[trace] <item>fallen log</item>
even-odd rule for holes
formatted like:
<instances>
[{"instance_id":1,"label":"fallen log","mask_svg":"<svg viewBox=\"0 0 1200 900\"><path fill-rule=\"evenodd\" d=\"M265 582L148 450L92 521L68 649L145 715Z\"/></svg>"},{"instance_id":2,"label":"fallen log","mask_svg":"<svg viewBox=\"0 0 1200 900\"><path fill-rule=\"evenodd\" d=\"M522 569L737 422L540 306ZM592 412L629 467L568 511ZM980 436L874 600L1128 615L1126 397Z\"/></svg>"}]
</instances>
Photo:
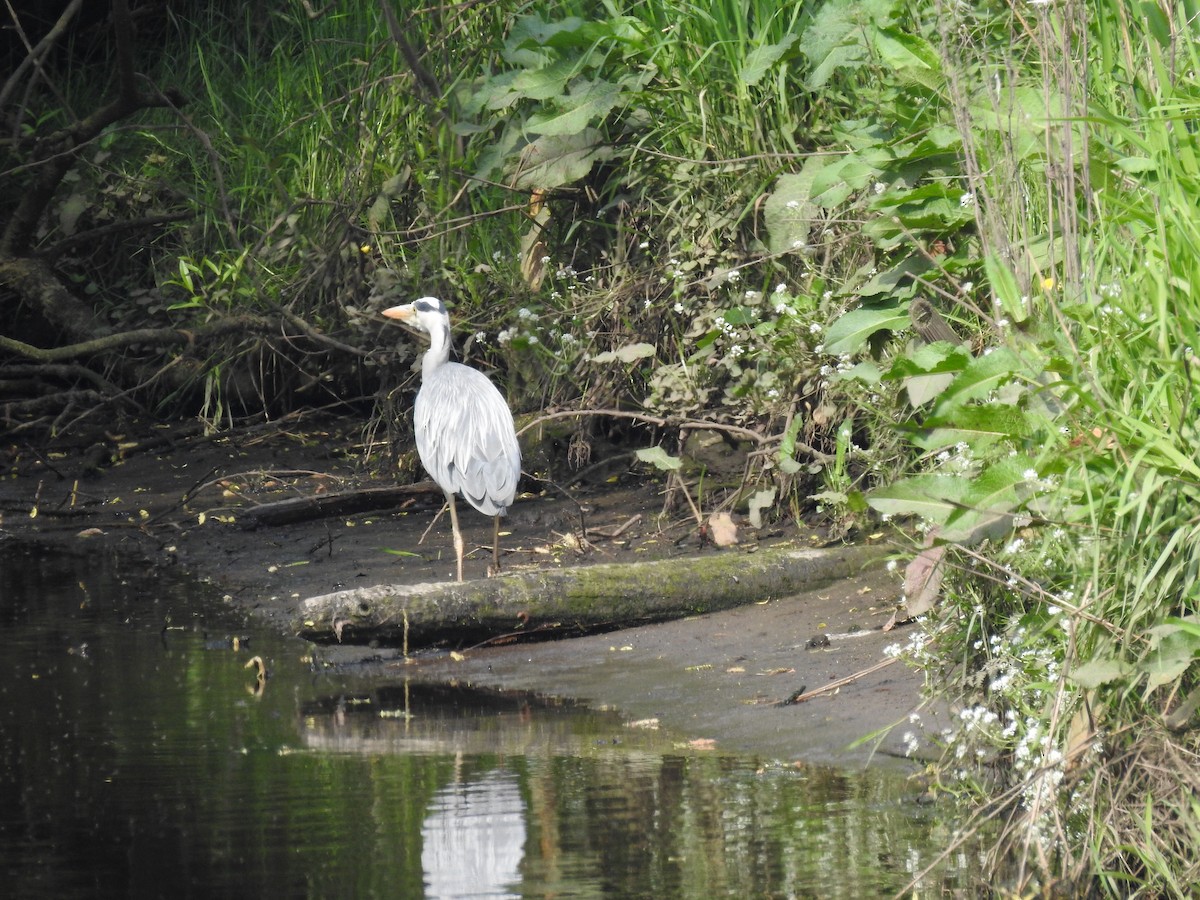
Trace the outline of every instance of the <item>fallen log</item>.
<instances>
[{"instance_id":1,"label":"fallen log","mask_svg":"<svg viewBox=\"0 0 1200 900\"><path fill-rule=\"evenodd\" d=\"M754 602L781 598L838 579L853 576L887 551L879 545L811 549L792 547L761 548L754 552L728 550L695 557L526 571L461 583L391 584L345 590L302 600L292 621L295 633L314 642L376 643L413 648L424 646L468 646L497 637L565 637L706 613Z\"/></svg>"}]
</instances>

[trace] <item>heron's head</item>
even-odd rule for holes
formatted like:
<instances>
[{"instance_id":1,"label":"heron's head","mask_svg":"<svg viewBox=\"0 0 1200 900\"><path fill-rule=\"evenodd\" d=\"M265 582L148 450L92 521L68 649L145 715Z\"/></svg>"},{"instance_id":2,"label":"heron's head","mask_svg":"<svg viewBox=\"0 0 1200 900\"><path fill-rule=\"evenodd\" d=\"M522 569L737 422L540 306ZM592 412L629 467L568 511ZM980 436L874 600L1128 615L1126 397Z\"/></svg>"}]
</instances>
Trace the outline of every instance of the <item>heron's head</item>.
<instances>
[{"instance_id":1,"label":"heron's head","mask_svg":"<svg viewBox=\"0 0 1200 900\"><path fill-rule=\"evenodd\" d=\"M389 318L398 320L427 333L433 333L435 328L443 327L448 318L448 314L443 304L439 299L432 297L423 297L409 304L400 305L383 310L382 315Z\"/></svg>"}]
</instances>

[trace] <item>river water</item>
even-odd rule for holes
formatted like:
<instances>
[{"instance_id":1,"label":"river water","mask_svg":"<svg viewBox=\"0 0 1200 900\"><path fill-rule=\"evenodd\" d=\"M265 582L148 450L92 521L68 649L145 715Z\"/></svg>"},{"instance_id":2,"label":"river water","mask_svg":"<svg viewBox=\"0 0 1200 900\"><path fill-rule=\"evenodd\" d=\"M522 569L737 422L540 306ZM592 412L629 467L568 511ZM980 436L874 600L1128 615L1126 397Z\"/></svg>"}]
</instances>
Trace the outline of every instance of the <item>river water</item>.
<instances>
[{"instance_id":1,"label":"river water","mask_svg":"<svg viewBox=\"0 0 1200 900\"><path fill-rule=\"evenodd\" d=\"M951 824L936 807L918 806L902 773L790 766L759 758L691 749L681 736L627 727L618 714L530 698L406 683L402 667L387 682L361 680L322 666L306 643L264 631L229 608L206 586L101 552L76 554L0 541L0 860L6 897L551 897L561 898L878 897L900 891L950 844ZM914 896L975 895L979 852L959 850L916 885Z\"/></svg>"}]
</instances>

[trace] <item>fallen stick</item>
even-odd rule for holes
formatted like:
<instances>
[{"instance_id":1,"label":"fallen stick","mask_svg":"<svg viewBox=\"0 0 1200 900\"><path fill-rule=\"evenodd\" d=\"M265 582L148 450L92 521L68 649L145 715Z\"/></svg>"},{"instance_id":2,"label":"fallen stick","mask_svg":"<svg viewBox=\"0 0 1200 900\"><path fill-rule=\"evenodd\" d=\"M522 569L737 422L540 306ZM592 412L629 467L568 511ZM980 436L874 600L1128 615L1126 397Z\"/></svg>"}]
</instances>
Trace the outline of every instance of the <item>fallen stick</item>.
<instances>
[{"instance_id":1,"label":"fallen stick","mask_svg":"<svg viewBox=\"0 0 1200 900\"><path fill-rule=\"evenodd\" d=\"M800 693L784 700L778 701L776 705L797 705L820 695L833 691L884 668L898 661L897 657L882 660L870 666L817 688Z\"/></svg>"}]
</instances>

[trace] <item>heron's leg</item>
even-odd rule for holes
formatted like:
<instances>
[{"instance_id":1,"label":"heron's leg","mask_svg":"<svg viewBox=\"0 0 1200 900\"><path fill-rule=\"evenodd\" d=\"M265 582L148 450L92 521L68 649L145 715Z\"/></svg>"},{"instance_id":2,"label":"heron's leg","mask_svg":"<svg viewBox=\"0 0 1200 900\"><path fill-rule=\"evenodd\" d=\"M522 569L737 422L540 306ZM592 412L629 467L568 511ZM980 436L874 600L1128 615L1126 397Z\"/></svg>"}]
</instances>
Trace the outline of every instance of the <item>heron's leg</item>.
<instances>
[{"instance_id":1,"label":"heron's leg","mask_svg":"<svg viewBox=\"0 0 1200 900\"><path fill-rule=\"evenodd\" d=\"M500 519L500 514L495 514L494 519L493 544L493 571L498 573L501 567L499 553Z\"/></svg>"},{"instance_id":2,"label":"heron's leg","mask_svg":"<svg viewBox=\"0 0 1200 900\"><path fill-rule=\"evenodd\" d=\"M464 542L459 527L456 509L455 497L453 493L445 492L450 513L457 564L457 578L460 583L463 579Z\"/></svg>"}]
</instances>

